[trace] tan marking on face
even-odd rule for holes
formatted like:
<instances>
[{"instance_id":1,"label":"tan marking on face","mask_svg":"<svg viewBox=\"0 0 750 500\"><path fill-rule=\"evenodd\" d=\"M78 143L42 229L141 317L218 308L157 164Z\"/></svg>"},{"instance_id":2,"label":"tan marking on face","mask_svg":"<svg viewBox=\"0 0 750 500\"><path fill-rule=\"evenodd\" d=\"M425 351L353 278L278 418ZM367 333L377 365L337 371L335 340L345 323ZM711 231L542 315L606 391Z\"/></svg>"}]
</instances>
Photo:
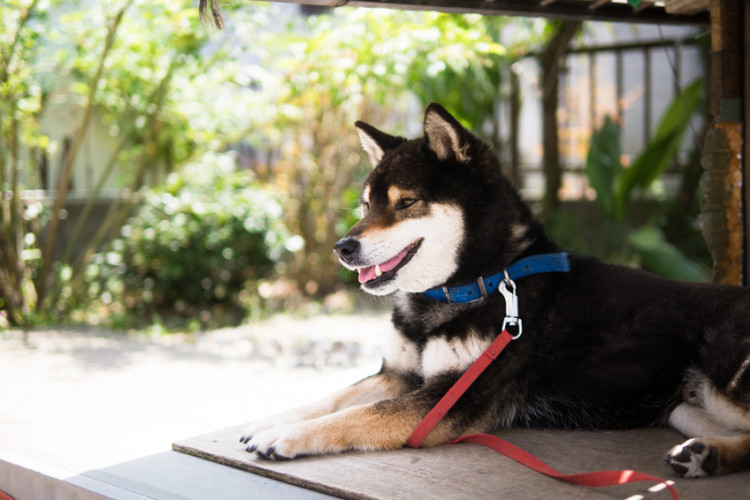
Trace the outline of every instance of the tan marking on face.
<instances>
[{"instance_id":1,"label":"tan marking on face","mask_svg":"<svg viewBox=\"0 0 750 500\"><path fill-rule=\"evenodd\" d=\"M396 186L391 186L388 190L388 197L389 201L393 206L399 200L404 197L402 190Z\"/></svg>"},{"instance_id":2,"label":"tan marking on face","mask_svg":"<svg viewBox=\"0 0 750 500\"><path fill-rule=\"evenodd\" d=\"M371 189L369 185L366 185L363 190L361 198L361 202L363 214L362 214L364 217L365 206L370 204L370 197Z\"/></svg>"},{"instance_id":3,"label":"tan marking on face","mask_svg":"<svg viewBox=\"0 0 750 500\"><path fill-rule=\"evenodd\" d=\"M367 237L369 238L373 237L380 239L393 227L394 219L392 214L381 212L383 211L367 210L362 206L362 218L347 232L347 236L361 238Z\"/></svg>"},{"instance_id":4,"label":"tan marking on face","mask_svg":"<svg viewBox=\"0 0 750 500\"><path fill-rule=\"evenodd\" d=\"M411 190L402 189L396 186L391 186L388 191L388 199L392 207L400 200L409 198L412 199L418 199L419 197L415 191Z\"/></svg>"},{"instance_id":5,"label":"tan marking on face","mask_svg":"<svg viewBox=\"0 0 750 500\"><path fill-rule=\"evenodd\" d=\"M356 266L363 267L386 262L417 241L423 241L419 249L410 261L398 271L395 279L386 282L386 286L372 288L363 283L363 289L369 293L377 295L386 295L398 289L410 292L421 292L445 282L455 272L464 232L463 212L457 206L450 204L417 202L414 207L406 210L383 210L375 207L346 234L358 238L361 245L361 254Z\"/></svg>"}]
</instances>

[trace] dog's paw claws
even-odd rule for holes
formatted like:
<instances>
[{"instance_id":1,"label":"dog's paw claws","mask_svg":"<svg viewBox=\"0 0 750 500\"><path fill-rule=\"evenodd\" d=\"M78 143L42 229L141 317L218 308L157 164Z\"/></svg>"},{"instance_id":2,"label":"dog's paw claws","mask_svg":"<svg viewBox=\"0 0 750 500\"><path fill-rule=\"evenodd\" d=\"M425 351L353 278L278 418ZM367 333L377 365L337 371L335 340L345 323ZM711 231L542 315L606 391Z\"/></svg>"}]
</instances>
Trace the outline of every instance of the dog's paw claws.
<instances>
[{"instance_id":1,"label":"dog's paw claws","mask_svg":"<svg viewBox=\"0 0 750 500\"><path fill-rule=\"evenodd\" d=\"M258 455L265 459L272 460L280 461L284 460L288 460L291 458L277 453L275 446L271 446L271 447L264 451L265 452L257 451Z\"/></svg>"},{"instance_id":2,"label":"dog's paw claws","mask_svg":"<svg viewBox=\"0 0 750 500\"><path fill-rule=\"evenodd\" d=\"M716 475L718 467L718 449L695 439L690 439L684 443L676 446L668 453L664 460L665 464L669 465L678 476L689 478L698 478L712 476Z\"/></svg>"},{"instance_id":3,"label":"dog's paw claws","mask_svg":"<svg viewBox=\"0 0 750 500\"><path fill-rule=\"evenodd\" d=\"M274 422L271 418L267 419L256 421L249 424L244 430L240 438L240 443L246 444L253 440L254 436L271 429L279 424L278 422Z\"/></svg>"},{"instance_id":4,"label":"dog's paw claws","mask_svg":"<svg viewBox=\"0 0 750 500\"><path fill-rule=\"evenodd\" d=\"M258 456L264 459L278 461L289 460L294 457L288 457L281 454L277 452L276 447L272 446L264 450L259 449L256 445L252 445L247 448L247 451L251 453L255 452Z\"/></svg>"},{"instance_id":5,"label":"dog's paw claws","mask_svg":"<svg viewBox=\"0 0 750 500\"><path fill-rule=\"evenodd\" d=\"M278 426L270 430L260 433L248 438L246 451L250 453L254 453L265 459L272 460L287 460L298 456L304 453L304 448L300 442L298 434L294 429L288 426Z\"/></svg>"}]
</instances>

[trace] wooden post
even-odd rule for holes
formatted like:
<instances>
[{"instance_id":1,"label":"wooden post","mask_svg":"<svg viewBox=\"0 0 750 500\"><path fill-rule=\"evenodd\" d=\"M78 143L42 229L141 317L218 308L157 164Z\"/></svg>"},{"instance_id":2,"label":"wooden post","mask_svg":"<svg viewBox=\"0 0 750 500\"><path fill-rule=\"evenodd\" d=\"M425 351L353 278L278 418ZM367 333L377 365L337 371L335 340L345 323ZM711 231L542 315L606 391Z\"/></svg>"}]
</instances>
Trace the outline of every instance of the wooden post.
<instances>
[{"instance_id":1,"label":"wooden post","mask_svg":"<svg viewBox=\"0 0 750 500\"><path fill-rule=\"evenodd\" d=\"M543 168L546 184L545 191L542 202L542 209L543 217L547 218L559 205L559 199L558 192L562 184L562 172L560 162L557 111L558 111L560 71L571 40L581 26L581 21L566 21L559 24L555 33L541 54L542 78L543 137Z\"/></svg>"},{"instance_id":2,"label":"wooden post","mask_svg":"<svg viewBox=\"0 0 750 500\"><path fill-rule=\"evenodd\" d=\"M509 98L510 116L510 123L509 142L510 148L509 152L510 174L511 181L515 188L519 188L522 186L521 179L519 145L519 123L521 106L519 78L511 66L508 73L510 77L511 91Z\"/></svg>"},{"instance_id":3,"label":"wooden post","mask_svg":"<svg viewBox=\"0 0 750 500\"><path fill-rule=\"evenodd\" d=\"M745 0L711 0L712 65L710 109L714 119L707 136L703 153L704 175L703 179L704 197L702 201L701 227L714 260L714 282L748 285L748 239L746 224L750 215L750 190L743 179L750 180L747 168L747 129L745 125L747 114L747 84L748 62L744 60L747 26Z\"/></svg>"},{"instance_id":4,"label":"wooden post","mask_svg":"<svg viewBox=\"0 0 750 500\"><path fill-rule=\"evenodd\" d=\"M743 173L744 191L743 195L744 209L744 252L743 263L744 267L743 280L743 286L750 286L750 229L750 175L750 126L748 122L750 117L750 6L741 0L739 1L744 7L742 22L743 41L741 59L743 67L740 71L743 76L744 88L742 89L743 95L744 148L743 165Z\"/></svg>"}]
</instances>

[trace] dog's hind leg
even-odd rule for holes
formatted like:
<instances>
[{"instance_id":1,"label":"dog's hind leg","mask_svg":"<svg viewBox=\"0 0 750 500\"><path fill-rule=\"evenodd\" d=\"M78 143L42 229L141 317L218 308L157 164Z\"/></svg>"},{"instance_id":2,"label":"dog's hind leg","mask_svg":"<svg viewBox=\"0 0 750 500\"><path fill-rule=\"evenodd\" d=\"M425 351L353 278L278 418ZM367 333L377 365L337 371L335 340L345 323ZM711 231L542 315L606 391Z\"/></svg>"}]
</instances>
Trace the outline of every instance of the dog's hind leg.
<instances>
[{"instance_id":1,"label":"dog's hind leg","mask_svg":"<svg viewBox=\"0 0 750 500\"><path fill-rule=\"evenodd\" d=\"M675 473L685 478L698 478L730 473L750 468L750 433L731 436L724 436L701 438L692 438L675 447L670 451L665 459L665 463L672 467Z\"/></svg>"},{"instance_id":2,"label":"dog's hind leg","mask_svg":"<svg viewBox=\"0 0 750 500\"><path fill-rule=\"evenodd\" d=\"M679 431L692 438L670 450L665 460L679 476L695 478L717 475L750 468L750 408L742 401L748 397L736 392L731 382L725 391L719 391L706 376L695 370L688 372L684 397L688 401L678 406L670 415L670 424Z\"/></svg>"}]
</instances>

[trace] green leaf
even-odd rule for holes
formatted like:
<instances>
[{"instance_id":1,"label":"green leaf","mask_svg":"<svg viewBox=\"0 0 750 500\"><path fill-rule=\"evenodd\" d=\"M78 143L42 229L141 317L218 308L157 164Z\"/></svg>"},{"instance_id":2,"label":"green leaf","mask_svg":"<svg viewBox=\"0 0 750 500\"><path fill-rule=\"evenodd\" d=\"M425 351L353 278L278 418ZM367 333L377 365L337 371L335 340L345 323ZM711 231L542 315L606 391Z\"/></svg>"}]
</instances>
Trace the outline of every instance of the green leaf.
<instances>
[{"instance_id":1,"label":"green leaf","mask_svg":"<svg viewBox=\"0 0 750 500\"><path fill-rule=\"evenodd\" d=\"M622 217L632 194L636 188L646 189L667 169L672 159L677 153L684 134L689 124L690 118L698 108L701 101L702 91L702 80L698 79L685 88L682 95L675 96L663 115L649 143L628 169L624 170L616 196L615 207L618 217Z\"/></svg>"},{"instance_id":2,"label":"green leaf","mask_svg":"<svg viewBox=\"0 0 750 500\"><path fill-rule=\"evenodd\" d=\"M620 162L620 128L608 115L601 128L592 134L590 148L586 159L585 170L590 186L596 191L596 199L606 214L612 215L614 210L615 198L614 188L616 179L621 175L622 169Z\"/></svg>"},{"instance_id":3,"label":"green leaf","mask_svg":"<svg viewBox=\"0 0 750 500\"><path fill-rule=\"evenodd\" d=\"M694 114L700 104L703 93L703 80L699 78L690 83L684 89L681 95L675 96L662 116L662 118L654 134L654 138L658 138L673 131L680 130L684 131L687 127L689 118Z\"/></svg>"},{"instance_id":4,"label":"green leaf","mask_svg":"<svg viewBox=\"0 0 750 500\"><path fill-rule=\"evenodd\" d=\"M707 280L708 275L707 271L681 253L677 248L666 241L661 231L654 225L647 225L628 234L628 241L632 247L638 254L649 269L661 276L682 281L698 282Z\"/></svg>"}]
</instances>

